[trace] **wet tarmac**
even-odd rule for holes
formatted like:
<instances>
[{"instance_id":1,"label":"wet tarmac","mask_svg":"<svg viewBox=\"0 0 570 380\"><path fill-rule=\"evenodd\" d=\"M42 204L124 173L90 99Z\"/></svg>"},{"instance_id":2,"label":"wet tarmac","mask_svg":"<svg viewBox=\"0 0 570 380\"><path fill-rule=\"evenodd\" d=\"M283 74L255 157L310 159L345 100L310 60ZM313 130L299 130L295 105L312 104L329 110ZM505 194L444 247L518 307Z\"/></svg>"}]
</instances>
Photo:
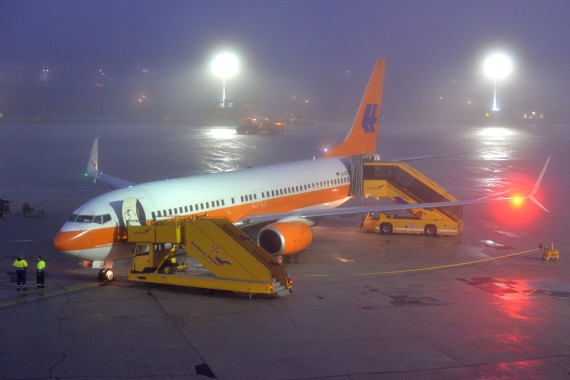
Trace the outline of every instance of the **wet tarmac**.
<instances>
[{"instance_id":1,"label":"wet tarmac","mask_svg":"<svg viewBox=\"0 0 570 380\"><path fill-rule=\"evenodd\" d=\"M381 125L379 149L385 159L445 155L409 163L462 199L498 194L514 187L531 188L547 156L553 156L537 198L551 211L547 214L531 203L518 210L496 204L464 207L465 230L455 237L379 235L359 231L360 217L323 219L314 229L314 241L306 251L286 263L294 284L294 293L285 298L255 297L251 300L239 294L130 283L126 279L129 261L115 263L116 282L101 284L95 281L95 271L78 267L77 261L54 250L53 238L75 207L109 188L103 184L94 185L83 175L93 138L100 137L100 169L107 174L133 181L146 181L314 157L318 150L340 141L346 133L343 125L320 123L313 127L293 126L279 136L238 136L232 128L137 123L73 122L23 124L6 121L0 125L0 198L12 200L10 217L0 220L0 379L114 379L118 378L165 379L476 379L487 378L570 379L570 245L568 237L569 183L566 166L570 159L568 126L524 126L496 127L465 125ZM28 274L28 291L17 292L8 272L17 255L24 255L32 266L37 255L43 255L47 262L46 289L35 289L35 270ZM554 244L561 252L560 261L544 261L538 244ZM19 211L24 201L45 212L44 217L26 217Z\"/></svg>"}]
</instances>

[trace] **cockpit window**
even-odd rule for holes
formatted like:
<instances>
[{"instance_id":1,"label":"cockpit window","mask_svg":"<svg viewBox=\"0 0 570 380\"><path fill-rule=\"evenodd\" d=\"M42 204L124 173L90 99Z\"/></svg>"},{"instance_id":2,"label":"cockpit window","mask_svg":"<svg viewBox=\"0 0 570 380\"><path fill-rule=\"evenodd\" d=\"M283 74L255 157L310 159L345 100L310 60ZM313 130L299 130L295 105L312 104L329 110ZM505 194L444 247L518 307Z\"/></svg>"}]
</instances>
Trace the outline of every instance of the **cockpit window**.
<instances>
[{"instance_id":1,"label":"cockpit window","mask_svg":"<svg viewBox=\"0 0 570 380\"><path fill-rule=\"evenodd\" d=\"M68 221L72 222L83 223L89 223L104 224L111 220L111 215L109 214L99 215L95 216L89 215L80 215L72 214L68 220Z\"/></svg>"},{"instance_id":2,"label":"cockpit window","mask_svg":"<svg viewBox=\"0 0 570 380\"><path fill-rule=\"evenodd\" d=\"M76 221L78 223L91 223L93 220L93 216L81 215L79 215Z\"/></svg>"},{"instance_id":3,"label":"cockpit window","mask_svg":"<svg viewBox=\"0 0 570 380\"><path fill-rule=\"evenodd\" d=\"M106 215L101 215L95 216L93 222L99 224L104 224L109 221L111 220L111 216L108 214L104 214Z\"/></svg>"}]
</instances>

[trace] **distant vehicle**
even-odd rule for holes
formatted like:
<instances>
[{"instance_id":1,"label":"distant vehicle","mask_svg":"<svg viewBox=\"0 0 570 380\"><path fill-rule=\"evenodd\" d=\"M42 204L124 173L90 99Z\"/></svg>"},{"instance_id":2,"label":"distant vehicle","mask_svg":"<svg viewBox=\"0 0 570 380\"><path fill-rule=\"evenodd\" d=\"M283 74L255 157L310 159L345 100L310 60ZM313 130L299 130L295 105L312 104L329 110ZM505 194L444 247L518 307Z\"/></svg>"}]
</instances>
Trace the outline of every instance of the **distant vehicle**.
<instances>
[{"instance_id":1,"label":"distant vehicle","mask_svg":"<svg viewBox=\"0 0 570 380\"><path fill-rule=\"evenodd\" d=\"M296 125L313 125L315 124L315 120L306 114L305 113L297 114L290 113L285 117L285 121L287 124Z\"/></svg>"},{"instance_id":2,"label":"distant vehicle","mask_svg":"<svg viewBox=\"0 0 570 380\"><path fill-rule=\"evenodd\" d=\"M0 199L0 218L7 218L10 213L10 202L12 201L8 200Z\"/></svg>"},{"instance_id":3,"label":"distant vehicle","mask_svg":"<svg viewBox=\"0 0 570 380\"><path fill-rule=\"evenodd\" d=\"M252 118L246 118L236 129L237 134L256 134L261 133L274 134L278 134L284 132L286 128L285 123L279 122L273 122L266 119L261 119L259 122L258 119Z\"/></svg>"},{"instance_id":4,"label":"distant vehicle","mask_svg":"<svg viewBox=\"0 0 570 380\"><path fill-rule=\"evenodd\" d=\"M38 210L36 211L34 207L28 203L24 201L22 208L22 212L25 217L35 216L36 217L43 217L45 214L45 210Z\"/></svg>"}]
</instances>

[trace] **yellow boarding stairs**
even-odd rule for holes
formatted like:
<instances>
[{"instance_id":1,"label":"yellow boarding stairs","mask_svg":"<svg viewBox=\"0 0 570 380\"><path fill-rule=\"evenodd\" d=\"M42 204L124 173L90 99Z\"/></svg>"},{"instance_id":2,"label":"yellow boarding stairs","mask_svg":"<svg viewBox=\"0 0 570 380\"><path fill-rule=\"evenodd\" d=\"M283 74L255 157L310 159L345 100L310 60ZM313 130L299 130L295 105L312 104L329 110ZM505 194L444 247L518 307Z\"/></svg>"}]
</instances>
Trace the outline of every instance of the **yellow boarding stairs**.
<instances>
[{"instance_id":1,"label":"yellow boarding stairs","mask_svg":"<svg viewBox=\"0 0 570 380\"><path fill-rule=\"evenodd\" d=\"M363 178L362 195L368 197L386 197L398 204L410 204L449 201L458 201L441 186L407 164L402 162L386 162L372 161L363 163ZM381 213L369 213L363 223L362 229L366 231L373 231L386 234L393 233L423 234L430 235L455 235L462 230L463 224L461 213L461 206L454 206L426 209L409 209L409 216L392 215L392 216Z\"/></svg>"},{"instance_id":2,"label":"yellow boarding stairs","mask_svg":"<svg viewBox=\"0 0 570 380\"><path fill-rule=\"evenodd\" d=\"M226 218L202 218L191 220L181 220L158 222L148 226L128 226L128 242L135 243L132 267L128 275L129 281L144 282L231 291L247 294L250 298L253 294L268 294L282 297L290 294L293 282L288 276L284 265L264 250L251 238Z\"/></svg>"}]
</instances>

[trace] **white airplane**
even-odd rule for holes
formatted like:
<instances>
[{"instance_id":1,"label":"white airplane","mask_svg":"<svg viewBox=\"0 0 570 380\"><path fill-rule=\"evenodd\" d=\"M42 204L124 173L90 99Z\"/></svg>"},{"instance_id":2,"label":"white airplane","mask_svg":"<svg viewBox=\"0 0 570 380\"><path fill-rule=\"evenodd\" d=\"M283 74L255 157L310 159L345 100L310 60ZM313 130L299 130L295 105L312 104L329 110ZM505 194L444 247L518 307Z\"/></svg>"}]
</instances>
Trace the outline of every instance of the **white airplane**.
<instances>
[{"instance_id":1,"label":"white airplane","mask_svg":"<svg viewBox=\"0 0 570 380\"><path fill-rule=\"evenodd\" d=\"M350 199L350 156L365 154L374 155L376 151L386 60L380 59L376 63L351 129L344 141L330 151L322 158L270 165L230 172L222 172L140 184L135 184L101 173L98 167L98 138L94 141L87 169L88 176L119 188L96 197L79 207L63 226L53 242L57 250L80 259L89 266L100 269L100 278L113 279L112 261L132 256L132 245L125 240L126 225L143 225L150 221L179 219L199 215L226 217L241 227L269 223L259 231L258 242L268 253L278 256L302 252L313 241L311 228L321 216L364 213L374 211L393 211L409 209L410 205L390 205L337 208ZM449 202L414 204L414 208L427 208L504 201L512 198L499 198ZM545 170L546 164L531 193L525 197L533 200Z\"/></svg>"}]
</instances>

